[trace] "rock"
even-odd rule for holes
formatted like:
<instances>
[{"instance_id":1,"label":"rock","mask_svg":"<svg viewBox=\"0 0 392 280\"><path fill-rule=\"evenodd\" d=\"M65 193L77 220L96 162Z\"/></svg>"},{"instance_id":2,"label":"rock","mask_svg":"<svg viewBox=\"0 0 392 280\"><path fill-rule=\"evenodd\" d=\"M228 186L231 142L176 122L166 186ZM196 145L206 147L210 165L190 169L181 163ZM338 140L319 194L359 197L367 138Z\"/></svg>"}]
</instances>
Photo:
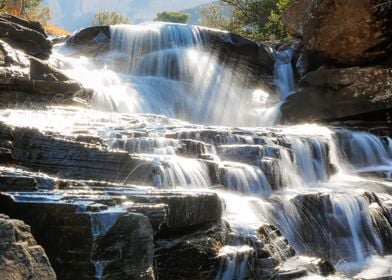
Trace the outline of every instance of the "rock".
<instances>
[{"instance_id":1,"label":"rock","mask_svg":"<svg viewBox=\"0 0 392 280\"><path fill-rule=\"evenodd\" d=\"M126 180L132 180L135 184L140 181L142 183L152 185L151 181L147 180L146 174L151 166L152 162L136 156L132 158L128 153L120 151L109 151L106 147L102 147L97 145L89 145L73 141L61 139L45 134L33 129L23 128L15 128L13 131L13 144L15 152L15 159L20 164L38 170L46 171L50 174L76 179L89 179L119 182ZM139 168L135 167L142 166Z\"/></svg>"},{"instance_id":2,"label":"rock","mask_svg":"<svg viewBox=\"0 0 392 280\"><path fill-rule=\"evenodd\" d=\"M11 219L7 216L0 214L0 279L6 280L21 279L29 279L33 280L46 279L56 279L56 276L49 262L47 255L41 246L39 246L30 232L30 227L25 224L21 221Z\"/></svg>"},{"instance_id":3,"label":"rock","mask_svg":"<svg viewBox=\"0 0 392 280\"><path fill-rule=\"evenodd\" d=\"M88 212L81 204L46 202L42 203L25 201L21 203L7 196L0 196L2 206L10 215L19 217L31 225L33 233L45 249L59 279L118 279L153 279L152 269L154 249L152 228L148 218L142 214L111 210Z\"/></svg>"},{"instance_id":4,"label":"rock","mask_svg":"<svg viewBox=\"0 0 392 280\"><path fill-rule=\"evenodd\" d=\"M271 51L270 51L268 46L261 43L259 44L235 34L234 33L222 32L218 30L202 29L200 31L204 42L209 50L216 54L220 60L229 65L235 65L235 63L241 67L236 70L240 69L243 71L253 71L257 73L262 73L272 75L273 73L273 66L274 62ZM243 69L241 69L242 65Z\"/></svg>"},{"instance_id":5,"label":"rock","mask_svg":"<svg viewBox=\"0 0 392 280\"><path fill-rule=\"evenodd\" d=\"M29 21L16 17L8 15L0 15L0 35L1 39L5 41L13 47L22 50L28 54L36 57L45 59L49 57L51 53L52 44L47 38L45 31L39 23Z\"/></svg>"},{"instance_id":6,"label":"rock","mask_svg":"<svg viewBox=\"0 0 392 280\"><path fill-rule=\"evenodd\" d=\"M0 191L3 192L10 192L8 191L17 192L21 192L25 191L29 192L36 191L38 190L36 181L34 178L25 176L18 176L0 175Z\"/></svg>"},{"instance_id":7,"label":"rock","mask_svg":"<svg viewBox=\"0 0 392 280\"><path fill-rule=\"evenodd\" d=\"M389 4L381 5L375 0L362 0L358 1L350 0L318 0L310 1L302 0L289 7L283 14L283 21L287 27L288 31L292 34L303 37L304 45L308 51L315 52L325 56L337 63L347 65L355 65L368 63L372 60L378 59L386 56L392 49L392 38L390 29L392 16L392 8Z\"/></svg>"},{"instance_id":8,"label":"rock","mask_svg":"<svg viewBox=\"0 0 392 280\"><path fill-rule=\"evenodd\" d=\"M155 258L157 279L204 279L208 280L216 279L219 274L220 268L220 261L218 257L219 250L224 242L224 230L221 225L213 225L176 238L164 239L160 239L156 241Z\"/></svg>"},{"instance_id":9,"label":"rock","mask_svg":"<svg viewBox=\"0 0 392 280\"><path fill-rule=\"evenodd\" d=\"M264 245L263 249L268 252L274 261L274 262L279 264L283 262L289 258L295 256L295 250L289 245L288 240L284 238L280 231L275 226L271 225L263 225L257 230L256 236L262 241Z\"/></svg>"},{"instance_id":10,"label":"rock","mask_svg":"<svg viewBox=\"0 0 392 280\"><path fill-rule=\"evenodd\" d=\"M278 273L276 279L283 280L295 279L303 277L309 274L316 274L321 275L326 277L335 273L335 269L333 265L329 262L321 259L302 256L297 256L289 259L281 266Z\"/></svg>"},{"instance_id":11,"label":"rock","mask_svg":"<svg viewBox=\"0 0 392 280\"><path fill-rule=\"evenodd\" d=\"M64 82L70 80L69 77L68 77L59 70L43 61L33 57L30 57L30 79L35 80L40 80L59 81Z\"/></svg>"},{"instance_id":12,"label":"rock","mask_svg":"<svg viewBox=\"0 0 392 280\"><path fill-rule=\"evenodd\" d=\"M160 279L172 279L175 271L186 274L199 272L194 275L202 275L210 279L217 275L219 264L217 254L226 234L225 228L221 223L221 201L215 193L198 194L174 192L163 192L127 186L118 187L105 184L95 187L93 182L86 182L88 189L81 187L70 187L71 181L63 189L53 192L49 192L0 194L0 209L13 217L18 217L31 225L33 234L46 250L59 279L92 279L96 277L102 279L153 279L153 270L155 270ZM153 258L155 258L155 264L153 269ZM192 263L189 268L184 265Z\"/></svg>"},{"instance_id":13,"label":"rock","mask_svg":"<svg viewBox=\"0 0 392 280\"><path fill-rule=\"evenodd\" d=\"M298 0L293 3L287 8L282 12L281 19L288 33L292 35L293 36L302 37L303 35L303 28L304 28L303 24L304 18L310 5L311 1L312 0Z\"/></svg>"},{"instance_id":14,"label":"rock","mask_svg":"<svg viewBox=\"0 0 392 280\"><path fill-rule=\"evenodd\" d=\"M64 35L60 36L57 36L53 38L50 39L53 45L58 44L65 43L66 41L70 36L71 35Z\"/></svg>"},{"instance_id":15,"label":"rock","mask_svg":"<svg viewBox=\"0 0 392 280\"><path fill-rule=\"evenodd\" d=\"M289 96L281 108L284 121L293 122L302 122L346 120L368 120L370 116L373 121L388 121L392 106L392 84L389 82L392 78L392 69L388 69L375 67L353 67L340 69L334 68L321 68L317 71L308 73L300 82L301 87L298 92Z\"/></svg>"},{"instance_id":16,"label":"rock","mask_svg":"<svg viewBox=\"0 0 392 280\"><path fill-rule=\"evenodd\" d=\"M91 27L84 28L71 35L66 41L67 46L75 48L79 51L83 51L84 47L91 50L89 47L95 48L97 50L94 52L85 52L90 56L99 54L108 50L110 39L110 26L93 26Z\"/></svg>"},{"instance_id":17,"label":"rock","mask_svg":"<svg viewBox=\"0 0 392 280\"><path fill-rule=\"evenodd\" d=\"M66 45L71 47L75 49L77 53L86 55L91 56L95 56L107 52L110 48L110 26L98 26L96 27L90 27L82 29L71 35L66 41Z\"/></svg>"},{"instance_id":18,"label":"rock","mask_svg":"<svg viewBox=\"0 0 392 280\"><path fill-rule=\"evenodd\" d=\"M92 90L86 89L79 83L69 78L56 68L41 60L27 55L14 49L5 42L0 41L0 51L2 58L0 55L0 107L19 106L36 106L60 104L72 104L79 103L80 98L87 101L92 97Z\"/></svg>"}]
</instances>

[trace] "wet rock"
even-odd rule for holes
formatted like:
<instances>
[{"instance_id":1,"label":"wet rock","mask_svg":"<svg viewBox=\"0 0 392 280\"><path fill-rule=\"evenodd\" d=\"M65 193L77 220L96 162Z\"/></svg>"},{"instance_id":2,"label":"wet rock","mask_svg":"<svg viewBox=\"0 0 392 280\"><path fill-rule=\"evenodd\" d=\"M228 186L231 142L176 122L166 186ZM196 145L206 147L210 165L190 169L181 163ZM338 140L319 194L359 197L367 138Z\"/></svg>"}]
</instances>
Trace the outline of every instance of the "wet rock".
<instances>
[{"instance_id":1,"label":"wet rock","mask_svg":"<svg viewBox=\"0 0 392 280\"><path fill-rule=\"evenodd\" d=\"M8 15L0 15L0 35L4 41L5 41L13 47L22 50L28 54L36 57L45 59L49 57L51 53L52 44L47 38L47 36L43 28L39 23L26 20L16 17Z\"/></svg>"},{"instance_id":2,"label":"wet rock","mask_svg":"<svg viewBox=\"0 0 392 280\"><path fill-rule=\"evenodd\" d=\"M274 263L282 263L287 259L295 255L295 251L289 244L288 240L284 238L280 231L275 226L271 225L263 225L258 229L257 233L257 237L262 241L264 245L263 249L268 252L274 261Z\"/></svg>"},{"instance_id":3,"label":"wet rock","mask_svg":"<svg viewBox=\"0 0 392 280\"><path fill-rule=\"evenodd\" d=\"M220 262L217 257L218 250L225 241L226 227L220 223L222 214L221 203L217 195L213 193L200 194L151 191L129 186L120 188L103 184L96 186L90 181L91 187L87 188L77 187L71 188L71 181L62 191L35 193L12 193L12 195L0 195L0 211L6 211L10 216L20 218L31 225L33 233L46 250L59 279L95 279L94 277L105 279L153 279L153 271L163 279L180 279L173 276L175 271L185 275L190 275L205 276L210 279L217 275ZM153 260L155 250L155 264L153 269Z\"/></svg>"},{"instance_id":4,"label":"wet rock","mask_svg":"<svg viewBox=\"0 0 392 280\"><path fill-rule=\"evenodd\" d=\"M390 29L392 10L391 6L387 4L381 4L377 1L372 0L350 1L317 0L315 1L299 1L288 8L283 15L283 20L290 33L298 36L302 36L307 50L321 54L326 56L338 63L349 65L355 65L363 63L367 63L372 60L384 57L391 51L391 46L392 38Z\"/></svg>"},{"instance_id":5,"label":"wet rock","mask_svg":"<svg viewBox=\"0 0 392 280\"><path fill-rule=\"evenodd\" d=\"M0 175L0 191L3 192L22 192L26 191L27 192L31 192L38 191L37 184L36 180L35 179L31 177L19 176L14 176Z\"/></svg>"},{"instance_id":6,"label":"wet rock","mask_svg":"<svg viewBox=\"0 0 392 280\"><path fill-rule=\"evenodd\" d=\"M372 219L372 222L375 229L380 237L380 240L383 245L384 250L385 254L392 254L392 213L387 207L379 198L375 193L365 192L363 196L371 206L369 208Z\"/></svg>"},{"instance_id":7,"label":"wet rock","mask_svg":"<svg viewBox=\"0 0 392 280\"><path fill-rule=\"evenodd\" d=\"M273 71L273 59L272 54L268 46L256 43L233 33L225 33L215 30L200 30L204 41L208 48L215 52L220 60L229 65L238 65L237 71L252 72L260 74L264 74L264 79L266 75L272 75Z\"/></svg>"},{"instance_id":8,"label":"wet rock","mask_svg":"<svg viewBox=\"0 0 392 280\"><path fill-rule=\"evenodd\" d=\"M22 279L29 279L33 280L46 279L56 279L56 276L49 262L49 260L43 248L39 246L30 232L30 227L19 220L9 219L7 215L0 214L0 278L5 280Z\"/></svg>"},{"instance_id":9,"label":"wet rock","mask_svg":"<svg viewBox=\"0 0 392 280\"><path fill-rule=\"evenodd\" d=\"M155 257L156 271L157 279L214 279L219 275L220 269L220 261L218 257L219 250L224 242L224 230L221 225L212 225L203 229L199 229L195 232L174 238L164 239L160 239L156 241Z\"/></svg>"},{"instance_id":10,"label":"wet rock","mask_svg":"<svg viewBox=\"0 0 392 280\"><path fill-rule=\"evenodd\" d=\"M59 81L64 82L70 80L69 77L68 77L59 70L43 61L39 59L32 57L30 59L30 79L35 80Z\"/></svg>"},{"instance_id":11,"label":"wet rock","mask_svg":"<svg viewBox=\"0 0 392 280\"><path fill-rule=\"evenodd\" d=\"M146 162L141 158L136 157L132 159L128 153L119 151L111 151L96 145L88 145L81 143L66 140L47 135L33 129L23 128L15 128L13 131L13 144L15 151L16 162L21 165L28 166L37 170L41 170L58 176L69 177L76 179L90 179L112 181L118 181L131 180L135 183L139 182L144 184L151 185L151 181L146 180L146 172L150 167L150 162ZM139 168L135 167L142 166Z\"/></svg>"},{"instance_id":12,"label":"wet rock","mask_svg":"<svg viewBox=\"0 0 392 280\"><path fill-rule=\"evenodd\" d=\"M368 120L370 116L372 120L388 121L392 106L392 86L389 81L392 77L392 70L374 67L361 68L357 67L351 68L333 69L321 68L314 72L308 73L300 82L301 89L296 93L288 97L281 108L284 120L291 122L326 121L347 120Z\"/></svg>"},{"instance_id":13,"label":"wet rock","mask_svg":"<svg viewBox=\"0 0 392 280\"><path fill-rule=\"evenodd\" d=\"M47 202L41 203L25 201L16 201L7 196L0 196L1 208L14 217L18 217L31 225L33 234L46 251L59 279L114 279L153 279L152 270L154 249L152 228L148 218L142 214L111 210L88 212L83 205Z\"/></svg>"},{"instance_id":14,"label":"wet rock","mask_svg":"<svg viewBox=\"0 0 392 280\"><path fill-rule=\"evenodd\" d=\"M196 228L203 225L213 223L218 223L221 219L223 210L221 201L215 193L200 193L196 194L188 193L172 193L160 194L159 192L141 196L133 195L132 192L127 195L123 193L126 196L133 201L140 203L147 203L150 201L160 205L165 205L166 214L160 216L164 219L161 221L159 234L165 236L180 232L192 228ZM149 218L151 215L143 210L131 210L136 211L146 214ZM150 213L156 213L154 211Z\"/></svg>"}]
</instances>

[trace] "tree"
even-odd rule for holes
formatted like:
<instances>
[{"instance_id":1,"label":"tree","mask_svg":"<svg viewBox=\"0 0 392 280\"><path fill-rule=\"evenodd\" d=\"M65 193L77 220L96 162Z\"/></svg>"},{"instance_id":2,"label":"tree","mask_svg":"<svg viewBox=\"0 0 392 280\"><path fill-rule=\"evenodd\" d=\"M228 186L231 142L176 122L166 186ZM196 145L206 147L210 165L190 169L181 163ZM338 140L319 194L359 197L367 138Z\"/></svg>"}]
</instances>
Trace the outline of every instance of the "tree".
<instances>
[{"instance_id":1,"label":"tree","mask_svg":"<svg viewBox=\"0 0 392 280\"><path fill-rule=\"evenodd\" d=\"M155 19L153 20L156 21L168 22L179 23L186 23L188 22L190 18L190 14L186 13L182 13L169 11L164 11L157 14Z\"/></svg>"},{"instance_id":2,"label":"tree","mask_svg":"<svg viewBox=\"0 0 392 280\"><path fill-rule=\"evenodd\" d=\"M202 9L202 24L211 27L219 28L227 30L255 40L266 40L286 38L288 35L284 29L282 22L281 24L280 16L283 10L295 0L222 0L217 3L211 4Z\"/></svg>"},{"instance_id":3,"label":"tree","mask_svg":"<svg viewBox=\"0 0 392 280\"><path fill-rule=\"evenodd\" d=\"M25 18L29 20L38 21L45 24L48 20L49 21L51 16L49 7L41 5L43 4L43 0L24 0L22 9L21 13L21 17ZM0 8L2 12L5 12L6 5L7 1L5 0L1 0L0 3Z\"/></svg>"},{"instance_id":4,"label":"tree","mask_svg":"<svg viewBox=\"0 0 392 280\"><path fill-rule=\"evenodd\" d=\"M375 3L375 8L378 9L392 9L392 0L376 0Z\"/></svg>"},{"instance_id":5,"label":"tree","mask_svg":"<svg viewBox=\"0 0 392 280\"><path fill-rule=\"evenodd\" d=\"M110 25L123 24L130 24L133 22L130 18L119 13L114 11L110 12L106 11L103 11L96 14L93 20L93 25L96 26Z\"/></svg>"}]
</instances>

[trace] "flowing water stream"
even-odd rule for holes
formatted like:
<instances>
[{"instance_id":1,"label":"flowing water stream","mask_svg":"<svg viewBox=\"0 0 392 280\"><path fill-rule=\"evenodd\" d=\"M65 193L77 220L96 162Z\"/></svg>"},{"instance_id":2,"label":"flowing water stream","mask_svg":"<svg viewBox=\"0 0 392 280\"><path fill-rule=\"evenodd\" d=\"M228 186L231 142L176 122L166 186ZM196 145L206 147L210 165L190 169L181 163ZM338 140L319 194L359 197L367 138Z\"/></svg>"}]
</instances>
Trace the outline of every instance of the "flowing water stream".
<instances>
[{"instance_id":1,"label":"flowing water stream","mask_svg":"<svg viewBox=\"0 0 392 280\"><path fill-rule=\"evenodd\" d=\"M373 278L392 275L392 139L367 133L311 124L295 126L278 126L273 123L279 113L267 103L271 94L260 89L248 88L243 77L233 69L221 65L214 55L203 47L203 30L191 26L155 23L147 25L111 27L111 48L108 53L95 58L73 57L65 46L57 50L50 60L73 78L94 89L93 110L53 108L49 119L45 117L47 113L34 111L24 112L24 119L19 117L21 112L10 110L1 113L0 119L16 125L27 125L62 133L74 133L81 127L101 137L114 148L138 155L151 163L151 183L157 188L212 189L218 193L225 205L225 217L236 236L251 239L262 224L271 224L277 227L299 256L319 257L329 260L337 269L339 278ZM220 251L228 258L220 276L223 279L243 279L247 274L247 261L252 254L253 246L234 241ZM289 53L282 53L276 63L276 76L282 99L290 94L294 86ZM185 157L181 148L184 143L191 143L197 152ZM122 127L122 131L135 131L136 123L138 131L143 127L143 136L136 137L131 133L120 133L115 127ZM120 122L116 112L130 115L135 127L128 121ZM283 249L278 253L283 263L288 256ZM132 182L132 172L128 179ZM320 277L313 275L309 279Z\"/></svg>"}]
</instances>

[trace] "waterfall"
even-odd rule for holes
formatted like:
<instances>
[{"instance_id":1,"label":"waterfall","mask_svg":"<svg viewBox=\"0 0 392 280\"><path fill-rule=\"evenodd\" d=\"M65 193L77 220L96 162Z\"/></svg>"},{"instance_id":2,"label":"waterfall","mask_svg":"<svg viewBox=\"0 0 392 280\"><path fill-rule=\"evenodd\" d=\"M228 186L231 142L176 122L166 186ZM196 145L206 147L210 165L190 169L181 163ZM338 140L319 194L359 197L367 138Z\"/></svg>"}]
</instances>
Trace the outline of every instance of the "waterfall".
<instances>
[{"instance_id":1,"label":"waterfall","mask_svg":"<svg viewBox=\"0 0 392 280\"><path fill-rule=\"evenodd\" d=\"M63 69L70 76L80 81L86 86L94 89L93 107L99 110L132 113L153 113L181 119L196 123L225 125L256 126L267 124L274 120L270 107L270 94L263 89L248 87L246 73L242 74L234 68L230 67L219 61L218 54L207 50L204 45L204 39L209 35L206 28L186 25L165 23L150 23L138 25L119 25L110 27L111 41L110 50L93 61L89 60L63 58L67 51L66 46L59 50L52 56L52 61Z\"/></svg>"},{"instance_id":2,"label":"waterfall","mask_svg":"<svg viewBox=\"0 0 392 280\"><path fill-rule=\"evenodd\" d=\"M294 49L290 48L283 50L279 50L275 52L275 83L279 91L280 96L280 100L285 100L293 91L295 87L294 73L291 61L294 54Z\"/></svg>"},{"instance_id":3,"label":"waterfall","mask_svg":"<svg viewBox=\"0 0 392 280\"><path fill-rule=\"evenodd\" d=\"M262 244L259 227L267 224L275 227L281 234L272 262L283 263L294 254L281 244L286 238L298 255L323 258L331 262L340 273L352 278L373 272L372 265L390 263L392 251L391 185L392 171L392 139L365 132L325 127L313 124L293 126L268 127L277 118L276 111L269 106L271 95L262 89L250 88L246 83L246 78L220 61L215 53L205 47L206 31L199 27L173 24L153 23L143 25L111 27L111 46L107 53L93 59L68 57L65 48L57 50L50 59L72 77L95 90L92 107L97 111L78 109L72 114L61 108L54 108L49 119L43 112L9 110L0 112L0 120L16 125L34 126L42 130L72 135L79 128L88 128L91 134L101 137L110 149L120 149L130 154L130 158L139 162L123 183L145 185L161 189L180 189L184 191L203 191L208 188L216 192L224 203L224 219L230 226L230 233L237 239L219 248L219 257L223 259L219 279L247 279L250 264L257 248L255 240ZM287 49L275 53L275 81L282 103L295 89L293 70L291 64L293 49Z\"/></svg>"}]
</instances>

